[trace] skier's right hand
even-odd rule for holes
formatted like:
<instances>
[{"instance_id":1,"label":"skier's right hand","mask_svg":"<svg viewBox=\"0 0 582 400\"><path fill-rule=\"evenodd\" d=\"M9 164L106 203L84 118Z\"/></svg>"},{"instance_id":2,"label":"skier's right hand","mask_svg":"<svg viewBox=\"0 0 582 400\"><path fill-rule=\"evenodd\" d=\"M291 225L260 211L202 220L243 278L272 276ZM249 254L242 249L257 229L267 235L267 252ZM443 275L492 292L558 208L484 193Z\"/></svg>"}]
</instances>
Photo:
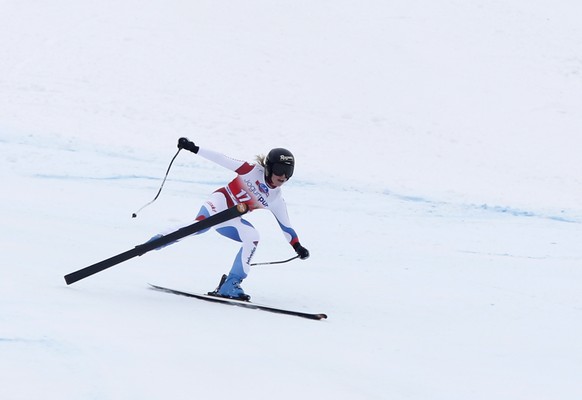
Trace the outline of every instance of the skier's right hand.
<instances>
[{"instance_id":1,"label":"skier's right hand","mask_svg":"<svg viewBox=\"0 0 582 400\"><path fill-rule=\"evenodd\" d=\"M305 259L309 258L310 254L309 251L298 242L296 242L293 246L293 247L301 260L305 260Z\"/></svg>"},{"instance_id":2,"label":"skier's right hand","mask_svg":"<svg viewBox=\"0 0 582 400\"><path fill-rule=\"evenodd\" d=\"M185 149L190 151L194 153L198 153L199 147L194 144L193 142L188 139L184 137L180 137L182 138L179 138L177 147L180 149Z\"/></svg>"}]
</instances>

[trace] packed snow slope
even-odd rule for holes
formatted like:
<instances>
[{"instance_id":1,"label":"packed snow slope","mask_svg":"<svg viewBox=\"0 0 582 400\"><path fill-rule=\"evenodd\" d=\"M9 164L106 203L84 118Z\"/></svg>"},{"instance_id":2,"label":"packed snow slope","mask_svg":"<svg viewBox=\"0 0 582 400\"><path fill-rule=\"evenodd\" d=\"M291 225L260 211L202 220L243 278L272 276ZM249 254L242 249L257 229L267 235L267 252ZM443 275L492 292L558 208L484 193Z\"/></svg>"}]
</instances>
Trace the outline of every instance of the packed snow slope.
<instances>
[{"instance_id":1,"label":"packed snow slope","mask_svg":"<svg viewBox=\"0 0 582 400\"><path fill-rule=\"evenodd\" d=\"M104 0L97 2L0 1L0 209L2 214L0 280L0 399L193 399L215 397L266 399L578 399L582 397L582 278L580 245L582 222L582 112L582 3L575 1L267 1ZM212 290L237 253L237 245L212 231L131 260L67 287L62 276L142 243L160 231L190 223L208 194L234 177L232 173L186 151L178 154L160 197L133 220L130 215L155 197L181 135L198 144L249 161L273 147L289 147L298 159L294 177L283 187L292 222L312 256L307 260L254 268L243 286L257 303L328 314L327 321L315 321L203 302L148 290L147 282L200 292ZM285 259L294 255L269 212L257 210L247 216L262 234L255 262Z\"/></svg>"}]
</instances>

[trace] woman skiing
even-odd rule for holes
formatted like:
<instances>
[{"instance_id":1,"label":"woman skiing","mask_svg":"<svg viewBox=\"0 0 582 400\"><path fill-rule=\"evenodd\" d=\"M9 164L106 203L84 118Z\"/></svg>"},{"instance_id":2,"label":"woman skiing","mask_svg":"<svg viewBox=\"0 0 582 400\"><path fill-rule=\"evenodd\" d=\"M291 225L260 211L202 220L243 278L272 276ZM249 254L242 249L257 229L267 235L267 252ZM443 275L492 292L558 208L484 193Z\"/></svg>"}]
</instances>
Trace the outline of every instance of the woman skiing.
<instances>
[{"instance_id":1,"label":"woman skiing","mask_svg":"<svg viewBox=\"0 0 582 400\"><path fill-rule=\"evenodd\" d=\"M216 190L202 206L196 218L199 221L240 203L245 203L251 211L255 209L268 209L273 213L286 238L302 260L309 258L309 251L300 244L297 234L291 225L281 190L281 186L292 177L294 168L294 157L288 150L281 148L272 149L266 157L257 157L257 163L253 164L243 161L236 160L211 150L196 145L185 137L178 139L178 148L188 150L202 157L237 173L236 177L227 185ZM259 241L259 234L252 224L241 217L238 217L214 226L215 230L222 235L241 243L241 248L236 256L228 276L221 283L214 294L224 297L245 300L249 300L250 296L245 293L240 284L248 276L251 261Z\"/></svg>"}]
</instances>

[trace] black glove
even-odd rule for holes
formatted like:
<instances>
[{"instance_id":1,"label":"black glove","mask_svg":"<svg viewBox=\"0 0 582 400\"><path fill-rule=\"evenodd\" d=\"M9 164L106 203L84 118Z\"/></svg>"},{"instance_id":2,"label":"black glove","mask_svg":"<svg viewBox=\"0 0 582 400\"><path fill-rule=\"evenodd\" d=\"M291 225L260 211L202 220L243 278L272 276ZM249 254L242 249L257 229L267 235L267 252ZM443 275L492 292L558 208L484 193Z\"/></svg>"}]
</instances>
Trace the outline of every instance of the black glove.
<instances>
[{"instance_id":1,"label":"black glove","mask_svg":"<svg viewBox=\"0 0 582 400\"><path fill-rule=\"evenodd\" d=\"M191 141L184 137L180 137L182 138L179 138L177 147L180 149L185 149L190 151L194 153L198 153L199 147L197 146Z\"/></svg>"},{"instance_id":2,"label":"black glove","mask_svg":"<svg viewBox=\"0 0 582 400\"><path fill-rule=\"evenodd\" d=\"M303 260L308 258L310 256L309 251L298 242L296 242L293 246L293 247L298 255L299 255L299 258Z\"/></svg>"}]
</instances>

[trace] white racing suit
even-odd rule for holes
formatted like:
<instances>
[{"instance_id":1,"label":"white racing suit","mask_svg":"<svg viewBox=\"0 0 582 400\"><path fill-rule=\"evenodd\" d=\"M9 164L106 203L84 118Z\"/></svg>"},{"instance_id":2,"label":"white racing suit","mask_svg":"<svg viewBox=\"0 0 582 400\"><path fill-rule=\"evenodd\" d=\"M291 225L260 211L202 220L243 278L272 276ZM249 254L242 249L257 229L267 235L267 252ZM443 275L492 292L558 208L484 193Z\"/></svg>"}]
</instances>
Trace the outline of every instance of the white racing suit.
<instances>
[{"instance_id":1,"label":"white racing suit","mask_svg":"<svg viewBox=\"0 0 582 400\"><path fill-rule=\"evenodd\" d=\"M285 202L283 198L281 188L270 188L265 180L265 170L260 164L250 164L246 162L233 159L211 150L199 148L198 155L237 173L236 177L227 185L216 190L202 206L195 220L201 220L240 203L244 203L248 205L250 211L257 209L267 209L272 212L289 243L293 245L298 241L298 237L290 222ZM250 270L250 264L260 238L258 232L251 223L241 217L236 218L214 226L215 230L222 235L241 243L241 247L233 263L230 273L238 276L242 279L246 278Z\"/></svg>"}]
</instances>

